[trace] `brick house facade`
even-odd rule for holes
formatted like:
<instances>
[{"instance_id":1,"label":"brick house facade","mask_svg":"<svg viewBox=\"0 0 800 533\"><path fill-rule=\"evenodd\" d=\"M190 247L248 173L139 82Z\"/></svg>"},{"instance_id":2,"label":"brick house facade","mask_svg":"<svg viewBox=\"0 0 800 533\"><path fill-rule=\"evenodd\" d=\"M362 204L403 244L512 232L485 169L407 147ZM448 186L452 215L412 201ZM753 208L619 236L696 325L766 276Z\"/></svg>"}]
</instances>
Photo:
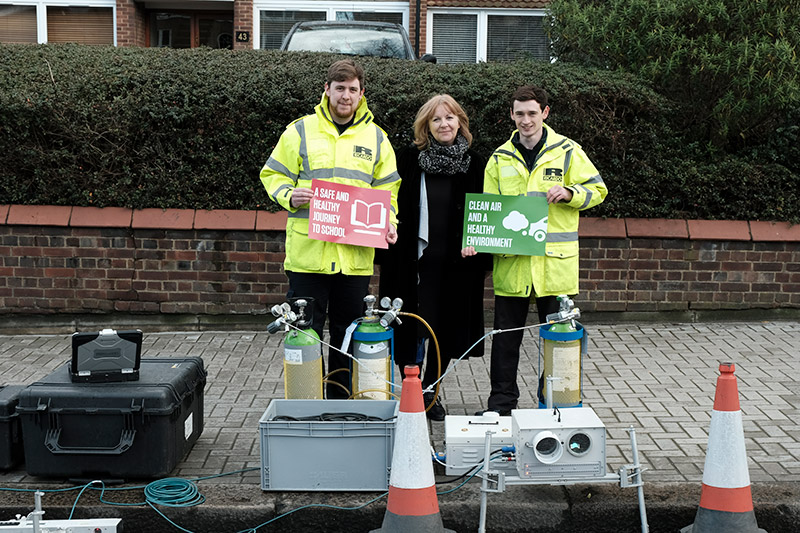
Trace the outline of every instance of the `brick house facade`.
<instances>
[{"instance_id":1,"label":"brick house facade","mask_svg":"<svg viewBox=\"0 0 800 533\"><path fill-rule=\"evenodd\" d=\"M73 0L67 5L57 0L0 0L0 23L7 31L0 32L0 42L76 42L90 44L112 44L123 47L198 47L244 49L277 48L293 23L302 20L370 20L400 23L406 28L417 55L432 53L443 63L501 60L526 55L549 60L548 43L541 25L548 0L357 0L345 3L337 0L117 0Z\"/></svg>"}]
</instances>

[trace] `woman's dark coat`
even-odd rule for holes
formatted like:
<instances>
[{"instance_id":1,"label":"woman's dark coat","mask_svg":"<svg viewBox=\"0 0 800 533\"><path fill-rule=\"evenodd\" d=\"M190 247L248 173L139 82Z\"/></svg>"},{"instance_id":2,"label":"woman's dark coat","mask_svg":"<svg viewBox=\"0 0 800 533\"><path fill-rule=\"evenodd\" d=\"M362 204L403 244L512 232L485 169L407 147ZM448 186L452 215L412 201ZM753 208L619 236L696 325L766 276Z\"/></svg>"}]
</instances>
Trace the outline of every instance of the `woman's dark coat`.
<instances>
[{"instance_id":1,"label":"woman's dark coat","mask_svg":"<svg viewBox=\"0 0 800 533\"><path fill-rule=\"evenodd\" d=\"M483 254L465 258L461 257L465 193L482 193L484 172L486 160L470 149L471 161L467 172L455 175L453 197L450 206L450 227L459 228L448 237L445 264L441 265L447 274L449 299L446 304L448 316L441 318L439 327L434 331L445 361L458 358L474 343L485 334L483 305L485 274L491 267L491 254ZM420 184L421 170L418 163L419 150L413 145L398 152L397 163L402 182L398 196L399 219L398 242L377 255L376 260L380 265L380 296L399 297L404 301L402 311L418 313L417 284L418 262L417 258L420 208ZM395 325L395 362L402 368L407 364L414 364L419 323L414 317L402 317L403 325ZM468 353L467 357L482 356L484 352L483 340ZM432 343L428 349L432 357L434 353ZM426 184L435 177L426 177ZM421 317L429 321L429 317Z\"/></svg>"}]
</instances>

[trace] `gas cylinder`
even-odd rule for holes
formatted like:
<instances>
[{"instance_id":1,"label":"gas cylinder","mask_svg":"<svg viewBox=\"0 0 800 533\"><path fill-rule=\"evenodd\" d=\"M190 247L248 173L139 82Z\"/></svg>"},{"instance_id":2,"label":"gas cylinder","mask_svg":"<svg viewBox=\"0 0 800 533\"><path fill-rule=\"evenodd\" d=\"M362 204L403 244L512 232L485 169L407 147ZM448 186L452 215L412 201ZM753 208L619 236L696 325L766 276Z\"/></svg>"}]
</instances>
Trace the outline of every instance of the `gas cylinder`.
<instances>
[{"instance_id":1,"label":"gas cylinder","mask_svg":"<svg viewBox=\"0 0 800 533\"><path fill-rule=\"evenodd\" d=\"M311 328L312 318L305 316L305 310L310 299L296 299L293 304L299 309L293 324L299 329L291 328L284 340L284 382L286 399L323 399L323 362L321 344L318 334Z\"/></svg>"},{"instance_id":2,"label":"gas cylinder","mask_svg":"<svg viewBox=\"0 0 800 533\"><path fill-rule=\"evenodd\" d=\"M365 315L359 322L353 333L353 355L357 361L353 366L351 381L351 389L356 398L381 399L390 399L391 386L393 365L393 329L388 325L395 319L403 300L397 299L392 303L388 298L381 299L381 305L390 309L384 312L384 317L380 318L374 307L376 297L368 294L364 299L367 307Z\"/></svg>"},{"instance_id":3,"label":"gas cylinder","mask_svg":"<svg viewBox=\"0 0 800 533\"><path fill-rule=\"evenodd\" d=\"M560 295L558 299L560 304L559 312L547 316L548 324L541 326L539 331L540 337L539 347L541 371L540 376L540 408L545 407L544 400L552 383L552 395L553 405L557 407L578 407L582 405L582 355L585 348L585 329L574 319L580 316L580 311L574 308L574 302L565 295ZM552 376L555 380L546 380Z\"/></svg>"}]
</instances>

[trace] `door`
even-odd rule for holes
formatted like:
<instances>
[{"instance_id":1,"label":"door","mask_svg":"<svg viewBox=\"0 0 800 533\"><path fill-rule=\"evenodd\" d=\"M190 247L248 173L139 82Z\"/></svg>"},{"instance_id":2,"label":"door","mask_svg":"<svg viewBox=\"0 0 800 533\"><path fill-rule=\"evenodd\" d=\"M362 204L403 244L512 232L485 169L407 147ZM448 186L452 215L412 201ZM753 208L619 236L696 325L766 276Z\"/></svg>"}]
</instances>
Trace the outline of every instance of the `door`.
<instances>
[{"instance_id":1,"label":"door","mask_svg":"<svg viewBox=\"0 0 800 533\"><path fill-rule=\"evenodd\" d=\"M233 18L232 13L173 11L149 11L148 37L149 47L192 48L203 46L214 48L233 49Z\"/></svg>"}]
</instances>

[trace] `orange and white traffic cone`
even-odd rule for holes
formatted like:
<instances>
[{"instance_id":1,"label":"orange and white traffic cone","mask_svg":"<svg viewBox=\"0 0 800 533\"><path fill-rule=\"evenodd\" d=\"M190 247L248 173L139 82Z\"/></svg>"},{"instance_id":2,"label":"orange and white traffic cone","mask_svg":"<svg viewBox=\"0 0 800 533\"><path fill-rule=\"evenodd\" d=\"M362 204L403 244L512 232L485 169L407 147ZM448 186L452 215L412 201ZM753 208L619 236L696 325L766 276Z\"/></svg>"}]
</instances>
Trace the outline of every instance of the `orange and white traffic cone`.
<instances>
[{"instance_id":1,"label":"orange and white traffic cone","mask_svg":"<svg viewBox=\"0 0 800 533\"><path fill-rule=\"evenodd\" d=\"M682 529L681 533L753 533L765 531L759 528L754 514L745 446L742 418L739 401L737 381L734 375L735 365L731 363L723 363L718 367L721 373L717 381L714 405L711 418L707 451L703 474L701 498L694 523Z\"/></svg>"},{"instance_id":2,"label":"orange and white traffic cone","mask_svg":"<svg viewBox=\"0 0 800 533\"><path fill-rule=\"evenodd\" d=\"M406 366L402 389L395 437L387 507L381 528L370 533L454 533L444 528L439 510L430 448L430 444L419 370L418 366Z\"/></svg>"}]
</instances>

